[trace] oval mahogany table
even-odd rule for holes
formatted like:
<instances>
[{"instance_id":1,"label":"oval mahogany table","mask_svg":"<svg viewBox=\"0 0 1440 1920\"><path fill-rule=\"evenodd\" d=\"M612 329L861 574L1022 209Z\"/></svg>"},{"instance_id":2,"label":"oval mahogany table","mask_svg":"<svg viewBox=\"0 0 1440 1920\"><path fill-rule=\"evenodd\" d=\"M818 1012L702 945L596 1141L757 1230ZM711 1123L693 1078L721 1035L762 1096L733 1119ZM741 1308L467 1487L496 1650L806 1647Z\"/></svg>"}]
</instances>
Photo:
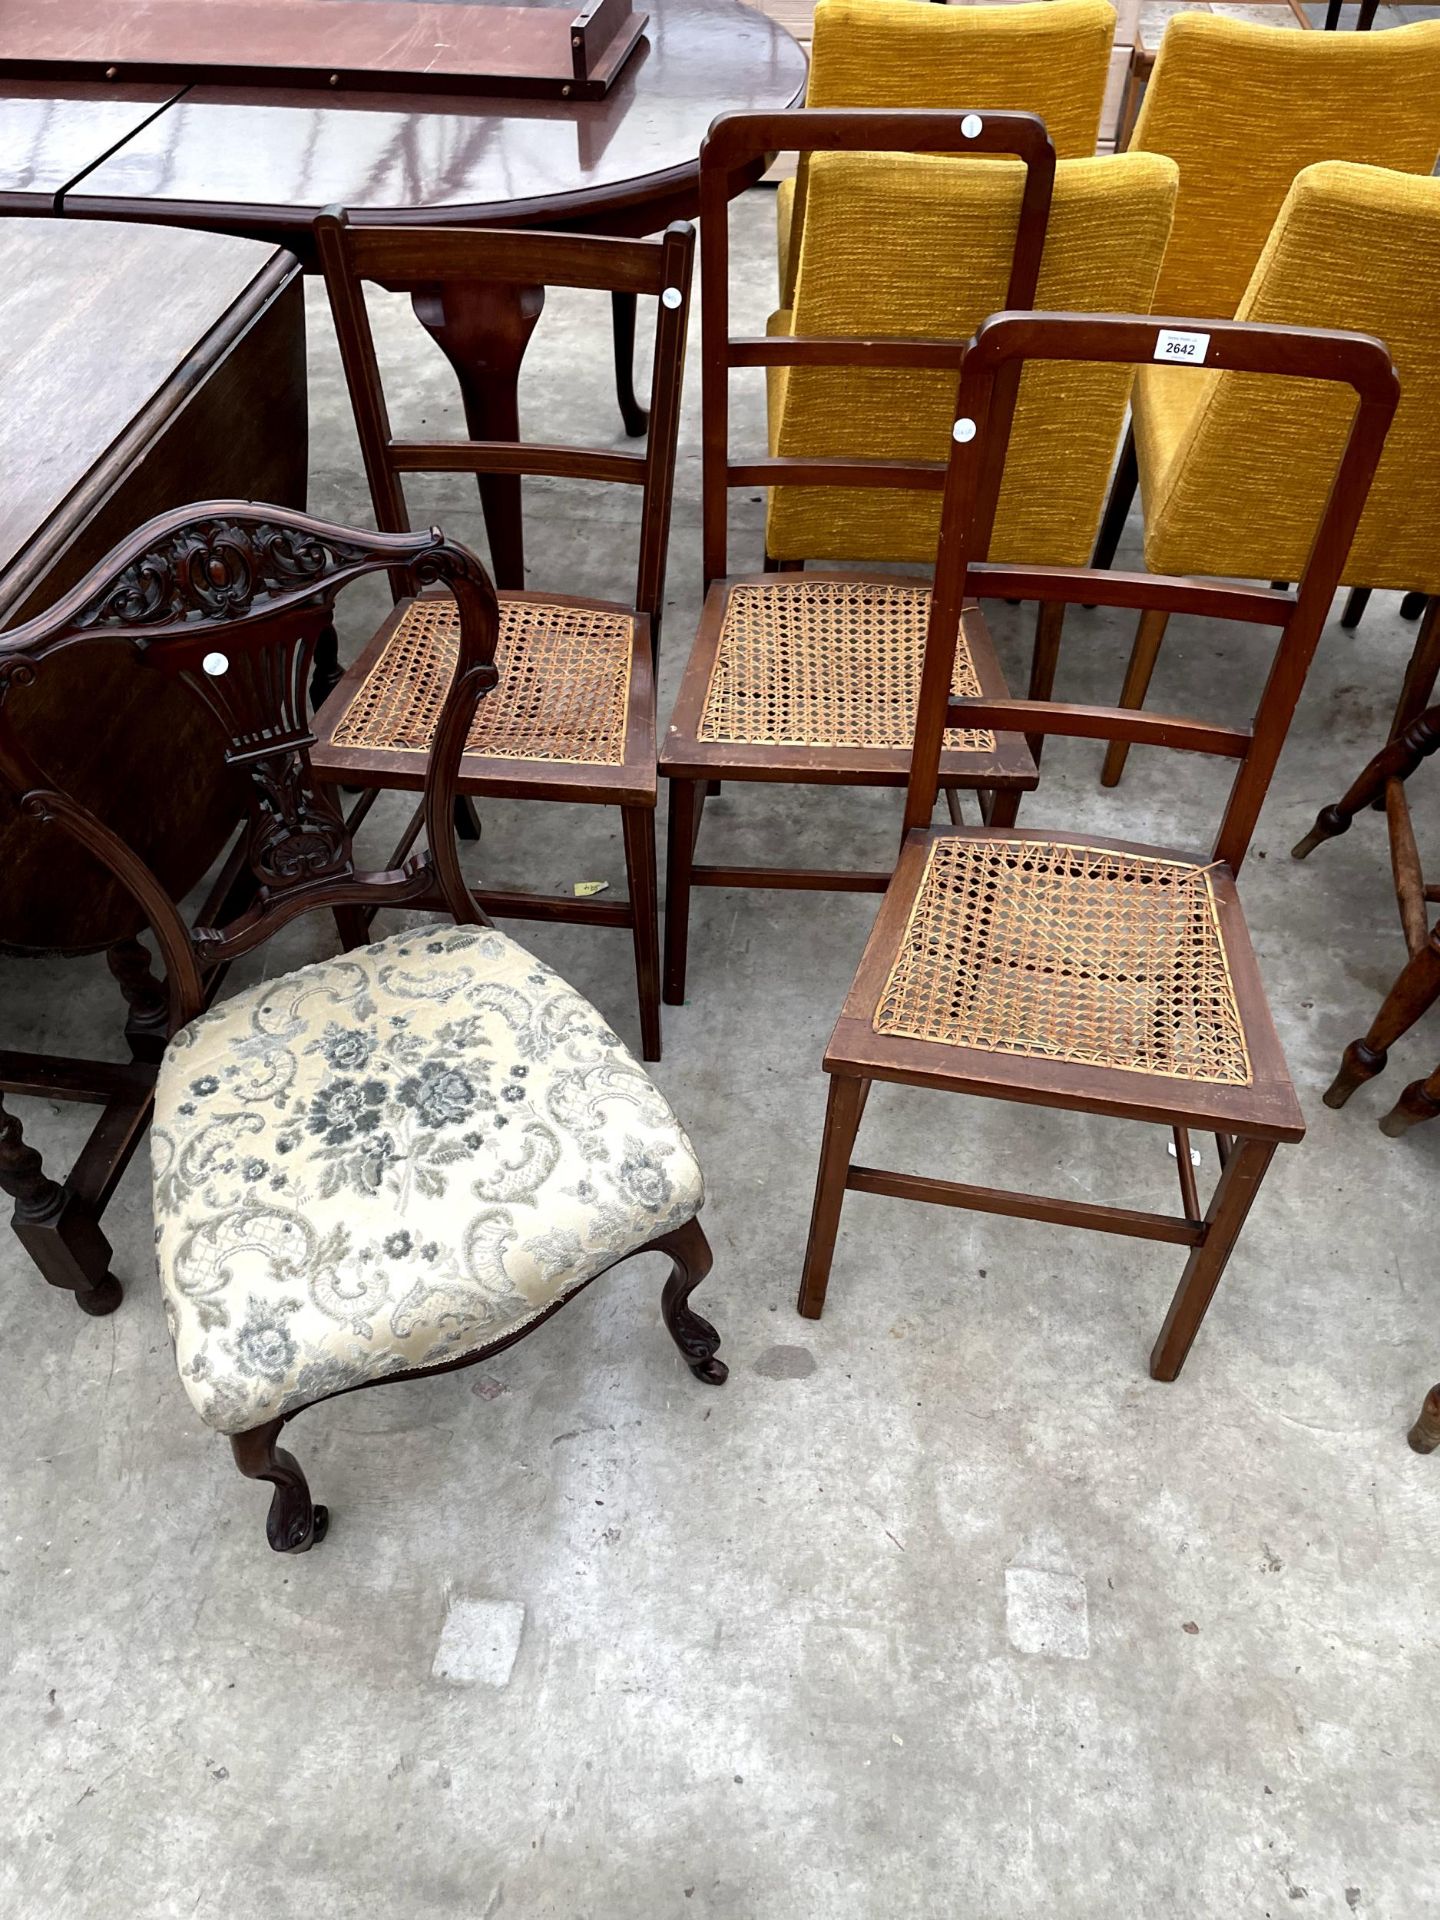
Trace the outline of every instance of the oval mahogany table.
<instances>
[{"instance_id":1,"label":"oval mahogany table","mask_svg":"<svg viewBox=\"0 0 1440 1920\"><path fill-rule=\"evenodd\" d=\"M316 211L339 204L360 220L514 226L630 236L648 234L698 211L698 149L708 125L721 111L782 109L798 100L805 83L806 57L784 28L737 0L645 0L650 21L644 38L605 99L585 101L196 85L169 93L162 87L19 81L0 82L0 209L175 224L280 241L314 266L310 229ZM541 290L521 289L513 298L473 284L415 299L417 313L457 370L471 434L483 438L516 438L518 370L543 302ZM503 476L480 483L494 570L501 587L524 586L518 481ZM622 405L632 432L644 427L630 387L634 302L617 307L616 346Z\"/></svg>"}]
</instances>

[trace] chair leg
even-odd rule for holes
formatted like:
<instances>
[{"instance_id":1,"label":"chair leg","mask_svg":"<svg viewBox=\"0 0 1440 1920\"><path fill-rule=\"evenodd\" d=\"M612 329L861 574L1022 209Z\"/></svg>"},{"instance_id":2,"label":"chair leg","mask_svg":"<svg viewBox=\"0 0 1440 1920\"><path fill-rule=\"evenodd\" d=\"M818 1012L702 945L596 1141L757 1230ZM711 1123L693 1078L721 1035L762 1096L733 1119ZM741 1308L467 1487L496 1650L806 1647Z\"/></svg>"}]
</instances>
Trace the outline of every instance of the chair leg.
<instances>
[{"instance_id":1,"label":"chair leg","mask_svg":"<svg viewBox=\"0 0 1440 1920\"><path fill-rule=\"evenodd\" d=\"M710 1384L723 1384L728 1376L728 1367L715 1357L721 1339L713 1326L689 1308L689 1296L711 1271L714 1257L698 1218L693 1218L675 1232L651 1243L651 1248L667 1252L673 1261L672 1271L663 1289L661 1307L664 1324L696 1378Z\"/></svg>"},{"instance_id":2,"label":"chair leg","mask_svg":"<svg viewBox=\"0 0 1440 1920\"><path fill-rule=\"evenodd\" d=\"M682 1005L685 997L692 872L697 819L696 809L698 782L671 778L667 859L663 1001L671 1005Z\"/></svg>"},{"instance_id":3,"label":"chair leg","mask_svg":"<svg viewBox=\"0 0 1440 1920\"><path fill-rule=\"evenodd\" d=\"M1138 467L1133 422L1127 428L1098 535L1091 564L1094 568L1107 569L1112 565L1138 485Z\"/></svg>"},{"instance_id":4,"label":"chair leg","mask_svg":"<svg viewBox=\"0 0 1440 1920\"><path fill-rule=\"evenodd\" d=\"M1412 955L1390 988L1366 1035L1346 1047L1339 1072L1323 1097L1326 1105L1336 1110L1344 1106L1357 1087L1379 1074L1386 1065L1388 1048L1416 1022L1440 994L1440 928L1436 929L1423 947Z\"/></svg>"},{"instance_id":5,"label":"chair leg","mask_svg":"<svg viewBox=\"0 0 1440 1920\"><path fill-rule=\"evenodd\" d=\"M637 310L637 297L634 293L611 291L612 328L617 398L626 437L637 438L647 433L648 415L635 395L633 367Z\"/></svg>"},{"instance_id":6,"label":"chair leg","mask_svg":"<svg viewBox=\"0 0 1440 1920\"><path fill-rule=\"evenodd\" d=\"M804 1317L818 1320L823 1311L853 1146L872 1082L855 1076L831 1075L827 1109L809 1236L796 1310Z\"/></svg>"},{"instance_id":7,"label":"chair leg","mask_svg":"<svg viewBox=\"0 0 1440 1920\"><path fill-rule=\"evenodd\" d=\"M1153 1379L1169 1382L1178 1378L1277 1146L1273 1141L1237 1138L1223 1168L1206 1212L1204 1238L1192 1251L1150 1358L1150 1374Z\"/></svg>"},{"instance_id":8,"label":"chair leg","mask_svg":"<svg viewBox=\"0 0 1440 1920\"><path fill-rule=\"evenodd\" d=\"M1419 1415L1408 1435L1409 1446L1417 1453L1426 1454L1433 1452L1440 1446L1440 1384L1436 1384L1427 1394Z\"/></svg>"},{"instance_id":9,"label":"chair leg","mask_svg":"<svg viewBox=\"0 0 1440 1920\"><path fill-rule=\"evenodd\" d=\"M1343 629L1348 631L1358 628L1372 591L1366 587L1353 588L1348 595L1341 615L1340 624Z\"/></svg>"},{"instance_id":10,"label":"chair leg","mask_svg":"<svg viewBox=\"0 0 1440 1920\"><path fill-rule=\"evenodd\" d=\"M622 822L632 922L643 1059L652 1063L661 1059L660 962L654 806L631 806L622 808Z\"/></svg>"},{"instance_id":11,"label":"chair leg","mask_svg":"<svg viewBox=\"0 0 1440 1920\"><path fill-rule=\"evenodd\" d=\"M1066 608L1063 602L1051 603L1041 602L1038 609L1033 649L1028 697L1035 701L1049 701L1053 696ZM1041 734L1027 735L1027 745L1038 767L1043 750L1045 736Z\"/></svg>"},{"instance_id":12,"label":"chair leg","mask_svg":"<svg viewBox=\"0 0 1440 1920\"><path fill-rule=\"evenodd\" d=\"M478 842L482 836L481 820L473 799L467 795L457 793L454 804L454 820L456 835L461 841Z\"/></svg>"},{"instance_id":13,"label":"chair leg","mask_svg":"<svg viewBox=\"0 0 1440 1920\"><path fill-rule=\"evenodd\" d=\"M1440 671L1440 595L1428 599L1405 676L1390 731L1392 738L1399 734L1429 705Z\"/></svg>"},{"instance_id":14,"label":"chair leg","mask_svg":"<svg viewBox=\"0 0 1440 1920\"><path fill-rule=\"evenodd\" d=\"M135 1061L158 1065L164 1054L169 1028L169 1000L166 986L153 973L150 954L140 941L132 938L113 943L106 951L107 966L120 988L129 1010L124 1034Z\"/></svg>"},{"instance_id":15,"label":"chair leg","mask_svg":"<svg viewBox=\"0 0 1440 1920\"><path fill-rule=\"evenodd\" d=\"M1367 32L1371 30L1378 10L1379 0L1361 0L1355 28L1355 32Z\"/></svg>"},{"instance_id":16,"label":"chair leg","mask_svg":"<svg viewBox=\"0 0 1440 1920\"><path fill-rule=\"evenodd\" d=\"M293 1456L276 1444L285 1423L282 1417L250 1431L230 1436L235 1464L245 1478L268 1481L275 1488L267 1515L266 1530L270 1548L279 1553L302 1553L323 1540L328 1529L329 1513L326 1507L312 1502L306 1478Z\"/></svg>"},{"instance_id":17,"label":"chair leg","mask_svg":"<svg viewBox=\"0 0 1440 1920\"><path fill-rule=\"evenodd\" d=\"M1339 27L1343 0L1328 0L1326 16L1324 26L1325 31L1337 31Z\"/></svg>"},{"instance_id":18,"label":"chair leg","mask_svg":"<svg viewBox=\"0 0 1440 1920\"><path fill-rule=\"evenodd\" d=\"M1415 591L1404 594L1399 610L1402 618L1411 621L1420 620L1426 609L1428 596L1422 592Z\"/></svg>"},{"instance_id":19,"label":"chair leg","mask_svg":"<svg viewBox=\"0 0 1440 1920\"><path fill-rule=\"evenodd\" d=\"M1149 608L1141 615L1118 704L1123 708L1137 710L1142 707L1168 624L1169 614ZM1129 749L1128 742L1117 740L1110 743L1102 766L1101 785L1114 788L1121 779Z\"/></svg>"},{"instance_id":20,"label":"chair leg","mask_svg":"<svg viewBox=\"0 0 1440 1920\"><path fill-rule=\"evenodd\" d=\"M333 916L343 949L349 951L370 943L370 916L366 909L357 905L333 908Z\"/></svg>"},{"instance_id":21,"label":"chair leg","mask_svg":"<svg viewBox=\"0 0 1440 1920\"><path fill-rule=\"evenodd\" d=\"M6 1109L0 1097L0 1189L13 1200L12 1230L48 1284L73 1293L78 1307L90 1316L106 1316L119 1306L122 1296L121 1284L110 1271L111 1246L92 1211L71 1190L45 1175L41 1155L24 1141L20 1120Z\"/></svg>"},{"instance_id":22,"label":"chair leg","mask_svg":"<svg viewBox=\"0 0 1440 1920\"><path fill-rule=\"evenodd\" d=\"M1399 1138L1416 1124L1440 1117L1440 1066L1426 1078L1414 1081L1405 1088L1393 1108L1379 1123L1381 1131L1390 1137Z\"/></svg>"}]
</instances>

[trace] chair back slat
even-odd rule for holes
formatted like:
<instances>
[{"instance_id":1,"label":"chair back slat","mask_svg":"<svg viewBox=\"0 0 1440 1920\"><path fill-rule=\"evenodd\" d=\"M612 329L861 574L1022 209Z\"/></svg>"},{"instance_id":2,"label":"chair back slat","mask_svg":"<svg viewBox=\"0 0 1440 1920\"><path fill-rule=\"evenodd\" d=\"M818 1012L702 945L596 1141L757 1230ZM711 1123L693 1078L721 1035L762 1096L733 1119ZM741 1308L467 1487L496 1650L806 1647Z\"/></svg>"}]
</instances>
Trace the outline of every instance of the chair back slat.
<instances>
[{"instance_id":1,"label":"chair back slat","mask_svg":"<svg viewBox=\"0 0 1440 1920\"><path fill-rule=\"evenodd\" d=\"M983 571L1007 448L1008 422L998 415L994 401L1020 363L1035 361L1147 363L1192 354L1176 363L1195 369L1227 370L1346 385L1357 397L1351 424L1307 562L1293 595L1240 587L1224 588L1231 611L1223 616L1278 626L1280 635L1250 729L1196 732L1194 722L1119 709L1066 707L1063 703L1003 702L1008 725L1023 724L1027 731L1135 740L1208 752L1237 752L1238 766L1214 845L1214 858L1237 870L1244 857L1349 550L1399 397L1399 382L1385 346L1369 336L1341 331L1152 317L1009 312L988 319L970 345L959 385L905 816L906 830L929 823L937 793L939 762L946 726L976 724L977 703L950 695L956 642L966 605L978 589L994 594L998 576ZM1125 604L1174 611L1216 611L1202 583L1135 575L1126 589ZM1007 595L1056 598L1055 572L1007 565L998 574ZM1066 599L1102 600L1103 572L1075 568L1068 573Z\"/></svg>"},{"instance_id":2,"label":"chair back slat","mask_svg":"<svg viewBox=\"0 0 1440 1920\"><path fill-rule=\"evenodd\" d=\"M316 220L317 243L377 521L386 532L409 530L402 475L434 472L543 477L640 486L641 507L634 605L650 621L652 644L659 640L694 251L693 227L676 222L658 239L632 240L499 230L366 225L330 208ZM537 313L546 286L562 286L652 297L658 302L647 440L644 454L623 454L607 448L469 438L446 442L399 439L392 431L364 287L372 282L424 302L439 288L501 286L527 293Z\"/></svg>"},{"instance_id":3,"label":"chair back slat","mask_svg":"<svg viewBox=\"0 0 1440 1920\"><path fill-rule=\"evenodd\" d=\"M812 340L730 338L728 208L738 183L757 159L776 153L869 152L999 155L1022 160L1025 172L1006 299L1010 308L1032 304L1039 275L1054 179L1055 151L1042 122L1032 114L970 110L874 109L802 109L720 116L708 132L700 154L702 374L703 549L706 584L727 571L727 507L730 488L753 483L760 462L732 468L729 459L729 375L738 366L802 364L855 367L958 363L962 342L905 342L915 358L894 359L896 343L854 339L825 340L821 359ZM834 472L815 463L763 462L767 483L848 486L869 484L860 464L842 461ZM926 462L910 469L929 487ZM1007 396L1012 407L1019 376L1017 368Z\"/></svg>"},{"instance_id":4,"label":"chair back slat","mask_svg":"<svg viewBox=\"0 0 1440 1920\"><path fill-rule=\"evenodd\" d=\"M49 610L0 636L0 783L22 811L65 832L98 860L135 900L155 936L165 966L173 1030L199 1013L214 969L255 948L301 914L322 909L428 904L449 911L458 922L483 922L462 874L453 826L460 760L479 699L494 686L499 617L495 593L478 559L434 530L419 535L356 532L283 509L217 500L161 515L124 540ZM101 643L130 652L136 671L161 672L218 724L217 751L239 780L246 811L221 924L192 924L158 878L150 859L39 763L7 695L42 678L54 657L73 646ZM313 779L305 695L315 648L342 587L366 575L398 568L445 587L459 608L459 652L426 770L423 807L429 852L392 872L362 871L332 789Z\"/></svg>"}]
</instances>

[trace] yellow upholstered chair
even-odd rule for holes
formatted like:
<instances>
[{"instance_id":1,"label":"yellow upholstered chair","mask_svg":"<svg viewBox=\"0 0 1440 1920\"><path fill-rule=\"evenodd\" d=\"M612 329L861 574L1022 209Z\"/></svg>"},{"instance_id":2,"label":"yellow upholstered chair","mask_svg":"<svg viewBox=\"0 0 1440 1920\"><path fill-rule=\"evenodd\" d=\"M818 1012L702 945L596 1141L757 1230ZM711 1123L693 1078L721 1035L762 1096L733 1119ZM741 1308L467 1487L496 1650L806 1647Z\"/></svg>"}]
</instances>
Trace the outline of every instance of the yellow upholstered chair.
<instances>
[{"instance_id":1,"label":"yellow upholstered chair","mask_svg":"<svg viewBox=\"0 0 1440 1920\"><path fill-rule=\"evenodd\" d=\"M913 155L825 154L813 158L792 310L773 315L769 331L802 335L964 337L1004 301L1022 177L1018 162ZM1089 556L1130 391L1130 367L1036 363L1024 371L992 548L995 557L1035 564L1084 564ZM1174 163L1146 153L1058 162L1035 302L1048 310L1148 312L1166 244L1176 188ZM953 373L781 366L770 371L770 449L776 456L944 459L953 415ZM939 495L912 491L781 486L771 489L765 547L773 562L811 559L933 561L939 528ZM878 246L885 248L886 272L872 270Z\"/></svg>"},{"instance_id":2,"label":"yellow upholstered chair","mask_svg":"<svg viewBox=\"0 0 1440 1920\"><path fill-rule=\"evenodd\" d=\"M975 108L1032 112L1044 120L1059 158L1090 156L1095 151L1117 14L1106 0L1036 0L1030 4L950 7L916 4L916 0L821 0L815 10L811 62L805 105L814 108L862 107ZM802 230L809 166L802 155L796 180L781 183L777 199L781 305L788 305L792 288L793 244Z\"/></svg>"},{"instance_id":3,"label":"yellow upholstered chair","mask_svg":"<svg viewBox=\"0 0 1440 1920\"><path fill-rule=\"evenodd\" d=\"M1316 162L1339 159L1428 176L1440 150L1440 20L1371 35L1308 33L1247 24L1212 15L1180 14L1167 27L1129 148L1170 156L1180 168L1180 185L1172 232L1153 311L1233 317L1295 176ZM1126 439L1095 559L1100 566L1112 561L1136 485L1134 444ZM1135 406L1137 437L1149 434L1147 412L1166 392L1164 372L1137 380Z\"/></svg>"},{"instance_id":4,"label":"yellow upholstered chair","mask_svg":"<svg viewBox=\"0 0 1440 1920\"><path fill-rule=\"evenodd\" d=\"M1311 165L1295 179L1239 305L1240 320L1365 331L1384 340L1401 377L1401 402L1345 567L1347 581L1440 595L1440 180L1343 162ZM1318 388L1277 396L1240 373L1190 373L1156 366L1137 380L1135 414L1147 566L1151 571L1286 580L1298 578L1324 504L1327 477L1348 426L1347 404L1335 391ZM1402 701L1402 720L1426 706L1440 656L1440 601L1430 601ZM1121 704L1141 705L1164 631L1165 616L1147 612L1137 636ZM1119 746L1106 755L1106 784L1117 781L1126 755Z\"/></svg>"}]
</instances>

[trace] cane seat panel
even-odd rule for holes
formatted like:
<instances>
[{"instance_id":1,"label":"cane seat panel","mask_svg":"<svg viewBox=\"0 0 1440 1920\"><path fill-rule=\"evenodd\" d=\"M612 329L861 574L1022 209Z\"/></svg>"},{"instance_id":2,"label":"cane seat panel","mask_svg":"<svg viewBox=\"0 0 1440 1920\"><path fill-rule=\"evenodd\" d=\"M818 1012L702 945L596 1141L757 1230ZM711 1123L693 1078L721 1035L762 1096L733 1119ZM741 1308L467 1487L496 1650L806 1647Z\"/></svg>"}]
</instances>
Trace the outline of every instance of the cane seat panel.
<instances>
[{"instance_id":1,"label":"cane seat panel","mask_svg":"<svg viewBox=\"0 0 1440 1920\"><path fill-rule=\"evenodd\" d=\"M544 599L502 600L497 652L498 686L479 704L466 751L498 759L604 766L623 766L636 621L625 612ZM331 742L336 749L385 750L427 755L456 659L459 609L448 595L412 600L334 731Z\"/></svg>"},{"instance_id":2,"label":"cane seat panel","mask_svg":"<svg viewBox=\"0 0 1440 1920\"><path fill-rule=\"evenodd\" d=\"M931 599L928 587L802 578L793 582L736 586L730 591L697 735L701 741L735 744L910 749ZM957 697L978 697L983 690L962 628L951 687ZM948 729L944 742L950 751L993 752L996 736L989 730Z\"/></svg>"},{"instance_id":3,"label":"cane seat panel","mask_svg":"<svg viewBox=\"0 0 1440 1920\"><path fill-rule=\"evenodd\" d=\"M1073 843L946 834L932 841L904 933L872 1020L875 1033L1223 1086L1249 1086L1254 1077L1210 868L1177 860Z\"/></svg>"}]
</instances>

